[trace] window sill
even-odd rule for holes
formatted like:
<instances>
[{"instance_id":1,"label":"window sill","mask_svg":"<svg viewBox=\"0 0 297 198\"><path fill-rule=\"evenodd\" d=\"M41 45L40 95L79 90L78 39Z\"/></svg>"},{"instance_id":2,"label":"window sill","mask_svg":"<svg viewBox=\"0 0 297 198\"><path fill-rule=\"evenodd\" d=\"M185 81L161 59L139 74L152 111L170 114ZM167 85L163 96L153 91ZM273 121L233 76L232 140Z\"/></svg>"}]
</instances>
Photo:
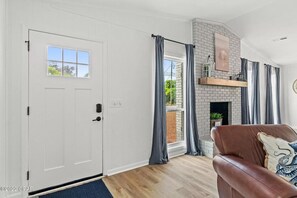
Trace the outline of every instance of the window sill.
<instances>
[{"instance_id":1,"label":"window sill","mask_svg":"<svg viewBox=\"0 0 297 198\"><path fill-rule=\"evenodd\" d=\"M175 157L182 155L184 155L186 152L186 146L184 142L180 142L176 143L168 144L168 151L169 159Z\"/></svg>"}]
</instances>

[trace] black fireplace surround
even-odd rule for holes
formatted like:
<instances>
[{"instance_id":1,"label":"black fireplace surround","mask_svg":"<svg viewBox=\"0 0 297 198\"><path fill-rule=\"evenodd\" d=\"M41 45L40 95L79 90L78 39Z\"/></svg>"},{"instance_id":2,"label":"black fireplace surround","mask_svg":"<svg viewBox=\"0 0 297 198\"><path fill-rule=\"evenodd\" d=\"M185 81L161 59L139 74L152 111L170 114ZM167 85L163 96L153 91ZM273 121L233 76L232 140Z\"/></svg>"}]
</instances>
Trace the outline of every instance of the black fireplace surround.
<instances>
[{"instance_id":1,"label":"black fireplace surround","mask_svg":"<svg viewBox=\"0 0 297 198\"><path fill-rule=\"evenodd\" d=\"M210 113L220 113L224 116L223 117L222 125L231 125L231 121L230 117L231 113L230 113L231 102L211 102L210 105Z\"/></svg>"}]
</instances>

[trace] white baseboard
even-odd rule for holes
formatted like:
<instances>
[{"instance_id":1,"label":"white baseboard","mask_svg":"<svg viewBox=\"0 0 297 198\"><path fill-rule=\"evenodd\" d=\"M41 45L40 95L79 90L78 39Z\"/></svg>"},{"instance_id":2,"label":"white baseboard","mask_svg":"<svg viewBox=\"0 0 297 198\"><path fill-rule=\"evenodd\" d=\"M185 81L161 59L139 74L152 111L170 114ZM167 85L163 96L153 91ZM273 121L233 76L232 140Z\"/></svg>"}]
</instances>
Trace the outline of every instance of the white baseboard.
<instances>
[{"instance_id":1,"label":"white baseboard","mask_svg":"<svg viewBox=\"0 0 297 198\"><path fill-rule=\"evenodd\" d=\"M145 166L149 164L149 162L150 161L146 160L144 161L143 161L127 165L113 169L107 171L107 175L109 176L124 172L134 169Z\"/></svg>"}]
</instances>

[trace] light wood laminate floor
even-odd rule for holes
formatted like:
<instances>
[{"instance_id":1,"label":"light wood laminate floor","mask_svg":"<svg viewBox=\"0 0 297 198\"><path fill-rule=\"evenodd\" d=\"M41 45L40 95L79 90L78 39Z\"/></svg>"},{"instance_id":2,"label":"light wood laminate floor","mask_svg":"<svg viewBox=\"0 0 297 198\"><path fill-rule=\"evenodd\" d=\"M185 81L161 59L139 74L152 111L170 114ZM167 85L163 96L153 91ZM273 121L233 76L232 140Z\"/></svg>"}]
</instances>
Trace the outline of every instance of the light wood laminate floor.
<instances>
[{"instance_id":1,"label":"light wood laminate floor","mask_svg":"<svg viewBox=\"0 0 297 198\"><path fill-rule=\"evenodd\" d=\"M146 198L181 198L185 197L188 198L193 197L198 198L208 197L206 198L214 197L218 197L216 179L216 174L212 166L212 160L205 157L197 157L185 155L185 156L178 157L171 159L169 163L164 165L151 165L143 167L122 173L107 177L103 179L108 188L115 198L121 197Z\"/></svg>"}]
</instances>

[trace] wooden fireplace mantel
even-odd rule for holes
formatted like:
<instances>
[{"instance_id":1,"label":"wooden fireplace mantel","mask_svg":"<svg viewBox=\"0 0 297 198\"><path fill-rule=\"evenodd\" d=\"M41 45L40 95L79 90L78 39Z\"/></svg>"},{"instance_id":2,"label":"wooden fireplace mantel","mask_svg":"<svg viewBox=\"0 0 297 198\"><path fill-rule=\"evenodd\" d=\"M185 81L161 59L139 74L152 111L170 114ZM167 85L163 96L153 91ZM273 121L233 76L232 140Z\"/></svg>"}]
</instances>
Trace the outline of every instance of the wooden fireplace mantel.
<instances>
[{"instance_id":1,"label":"wooden fireplace mantel","mask_svg":"<svg viewBox=\"0 0 297 198\"><path fill-rule=\"evenodd\" d=\"M202 77L204 78L199 78L198 84L199 83L200 85L204 85L219 86L236 87L247 87L248 83L244 81L230 80L217 78L211 77Z\"/></svg>"}]
</instances>

